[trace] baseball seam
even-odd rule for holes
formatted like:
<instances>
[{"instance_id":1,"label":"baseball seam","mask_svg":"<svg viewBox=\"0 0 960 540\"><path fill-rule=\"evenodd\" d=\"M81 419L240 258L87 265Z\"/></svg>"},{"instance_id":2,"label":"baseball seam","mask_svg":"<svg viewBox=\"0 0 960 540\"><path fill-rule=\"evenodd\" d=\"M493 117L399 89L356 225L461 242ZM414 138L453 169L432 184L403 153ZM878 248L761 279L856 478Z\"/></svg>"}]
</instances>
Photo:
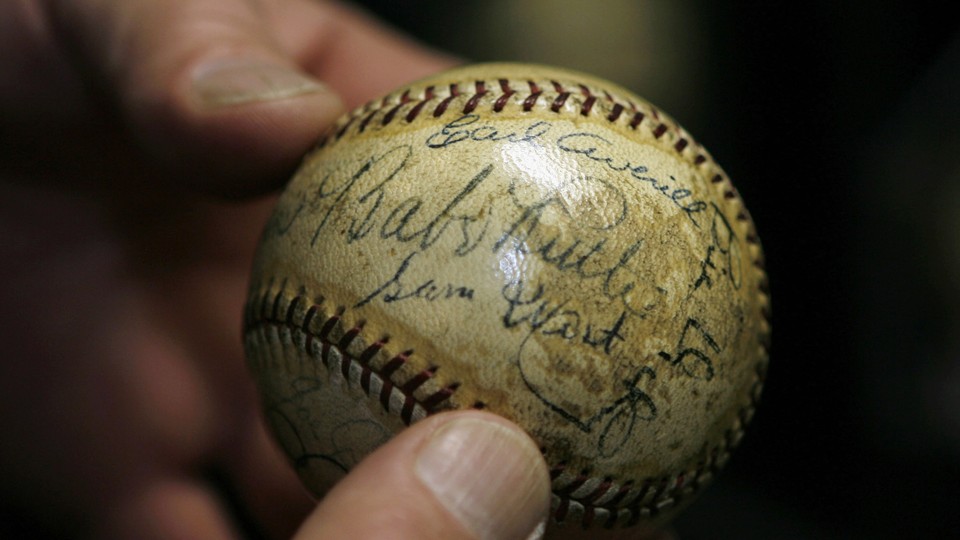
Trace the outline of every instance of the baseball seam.
<instances>
[{"instance_id":1,"label":"baseball seam","mask_svg":"<svg viewBox=\"0 0 960 540\"><path fill-rule=\"evenodd\" d=\"M442 86L411 87L362 106L339 121L317 144L317 148L337 143L352 131L359 135L376 126L384 127L403 120L409 124L423 117L436 119L450 113L471 114L488 106L491 113L501 113L514 106L524 113L536 110L585 117L598 117L636 132L646 131L656 141L670 148L697 168L707 168L705 176L726 201L736 205L734 214L746 242L751 246L762 325L757 340L761 359L755 367L755 378L743 404L720 440L713 442L705 460L692 469L656 478L617 482L613 477L596 477L588 471L570 471L565 463L550 465L553 492L552 517L558 522L576 518L585 528L597 522L610 529L619 523L630 526L674 507L706 485L725 464L732 450L738 445L758 403L766 375L770 337L769 287L760 243L752 221L735 187L702 146L678 125L649 104L641 104L580 83L520 81L523 90L515 88L519 82L501 78L494 81L455 82ZM450 384L418 398L414 393L434 378L437 369L433 366L406 380L395 380L396 370L373 368L370 358L385 351L386 337L372 342L364 340L362 322L346 330L335 331L344 313L342 308L327 316L322 308L323 299L314 300L294 292L284 316L278 316L278 307L287 293L285 283L273 297L271 283L265 288L261 298L252 297L248 304L245 333L268 327L291 334L289 339L304 353L322 360L329 369L340 369L349 382L408 424L447 407L459 383ZM310 304L302 323L295 323L293 313L300 304ZM274 307L266 309L272 297ZM319 324L320 332L312 331Z\"/></svg>"},{"instance_id":2,"label":"baseball seam","mask_svg":"<svg viewBox=\"0 0 960 540\"><path fill-rule=\"evenodd\" d=\"M394 356L385 350L389 339L382 337L371 343L364 339L362 322L343 326L345 309L325 310L323 298L312 302L304 293L291 293L284 282L275 290L272 282L262 289L262 294L251 298L246 310L244 335L249 339L272 339L284 346L293 345L298 352L319 360L330 373L339 372L351 387L360 390L370 399L378 402L384 410L398 416L406 426L440 410L455 408L448 403L460 383L448 384L417 397L417 391L434 378L437 368L429 367L405 379L397 378L398 368L408 361L413 352L408 350ZM585 528L599 521L605 528L613 528L619 521L626 527L651 518L675 506L707 484L725 464L732 449L737 446L756 405L760 390L756 387L751 393L750 405L741 409L735 422L712 448L706 461L699 463L695 469L637 482L633 480L618 483L613 477L592 477L588 471L572 472L563 463L552 465L550 472L553 493L552 516L558 523L564 522L574 514ZM380 369L372 365L373 357L384 353L388 359ZM294 373L293 366L287 365L284 369Z\"/></svg>"},{"instance_id":3,"label":"baseball seam","mask_svg":"<svg viewBox=\"0 0 960 540\"><path fill-rule=\"evenodd\" d=\"M377 400L385 411L398 415L406 426L442 408L459 386L458 382L425 392L428 383L439 369L435 365L419 371L400 381L397 376L413 351L406 351L390 356L378 366L371 361L384 352L389 339L385 337L372 342L366 342L361 337L364 325L363 320L346 328L342 325L344 308L338 308L331 313L324 311L322 299L314 303L301 294L287 297L285 284L282 284L275 295L269 295L272 286L266 287L263 297L249 302L244 324L244 335L249 336L259 329L272 328L282 343L289 342L298 345L299 351L319 359L330 372L340 372L350 385L363 391L369 398ZM302 306L307 306L300 321L296 320ZM281 333L285 333L288 339L282 339Z\"/></svg>"}]
</instances>

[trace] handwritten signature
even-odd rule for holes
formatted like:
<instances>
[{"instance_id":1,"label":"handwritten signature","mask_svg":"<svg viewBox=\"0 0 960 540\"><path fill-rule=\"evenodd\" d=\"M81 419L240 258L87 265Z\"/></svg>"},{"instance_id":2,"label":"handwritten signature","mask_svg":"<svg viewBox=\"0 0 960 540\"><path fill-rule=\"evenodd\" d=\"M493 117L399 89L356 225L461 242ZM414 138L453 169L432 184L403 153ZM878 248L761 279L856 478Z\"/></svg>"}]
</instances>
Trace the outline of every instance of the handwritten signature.
<instances>
[{"instance_id":1,"label":"handwritten signature","mask_svg":"<svg viewBox=\"0 0 960 540\"><path fill-rule=\"evenodd\" d=\"M739 239L727 219L716 205L712 205L713 211L713 219L711 223L710 237L711 241L700 264L701 272L693 285L694 292L702 286L710 288L714 285L714 274L718 273L726 277L735 289L739 290L742 284L742 274L740 244Z\"/></svg>"},{"instance_id":2,"label":"handwritten signature","mask_svg":"<svg viewBox=\"0 0 960 540\"><path fill-rule=\"evenodd\" d=\"M509 130L505 131L493 124L481 122L480 114L466 114L444 125L439 131L432 134L426 139L426 146L434 149L445 148L461 142L497 142L520 143L537 141L551 129L551 123L543 121L534 122L519 130Z\"/></svg>"},{"instance_id":3,"label":"handwritten signature","mask_svg":"<svg viewBox=\"0 0 960 540\"><path fill-rule=\"evenodd\" d=\"M665 351L660 351L658 355L671 365L679 369L681 373L691 378L710 381L716 373L711 355L722 351L722 347L706 329L702 322L693 318L689 318L683 328L676 346L676 354L671 354Z\"/></svg>"},{"instance_id":4,"label":"handwritten signature","mask_svg":"<svg viewBox=\"0 0 960 540\"><path fill-rule=\"evenodd\" d=\"M628 174L634 179L652 188L685 213L695 226L701 227L696 217L708 207L705 201L693 198L693 192L688 189L676 186L677 179L669 174L669 183L665 180L651 175L649 168L642 164L632 162L629 158L618 156L612 147L613 142L598 134L586 132L565 134L556 140L556 144L560 150L585 157L591 161L598 163L610 171Z\"/></svg>"},{"instance_id":5,"label":"handwritten signature","mask_svg":"<svg viewBox=\"0 0 960 540\"><path fill-rule=\"evenodd\" d=\"M524 325L530 333L538 333L545 336L553 335L568 341L577 341L594 348L600 348L605 354L611 354L616 343L624 340L621 330L628 316L628 312L623 310L615 322L609 325L597 325L585 319L579 311L569 306L570 300L553 301L545 296L546 289L543 284L538 284L532 292L528 292L525 282L521 279L504 286L501 293L508 306L502 317L503 326L509 329Z\"/></svg>"},{"instance_id":6,"label":"handwritten signature","mask_svg":"<svg viewBox=\"0 0 960 540\"><path fill-rule=\"evenodd\" d=\"M657 417L657 406L648 392L641 388L641 381L651 381L656 378L656 371L648 366L639 366L628 379L603 382L615 393L622 392L604 406L597 408L595 403L579 403L576 397L556 388L551 379L551 367L564 361L560 358L544 358L529 351L528 346L534 336L555 337L573 344L584 345L611 358L611 363L620 364L623 360L617 346L626 340L624 333L627 322L633 317L626 311L621 311L614 322L601 323L593 320L574 307L570 300L551 301L546 295L546 288L542 283L530 288L522 279L503 287L502 296L508 306L502 317L502 323L505 328L522 328L526 333L513 359L525 384L534 396L551 410L585 433L597 432L597 451L603 458L615 455L630 439L638 421L650 421Z\"/></svg>"},{"instance_id":7,"label":"handwritten signature","mask_svg":"<svg viewBox=\"0 0 960 540\"><path fill-rule=\"evenodd\" d=\"M361 307L378 298L385 303L391 303L413 299L419 299L431 302L441 300L457 299L474 300L475 290L465 285L438 282L436 278L428 278L414 285L409 284L404 280L412 260L419 252L413 251L403 260L396 271L389 279L360 301L353 307Z\"/></svg>"}]
</instances>

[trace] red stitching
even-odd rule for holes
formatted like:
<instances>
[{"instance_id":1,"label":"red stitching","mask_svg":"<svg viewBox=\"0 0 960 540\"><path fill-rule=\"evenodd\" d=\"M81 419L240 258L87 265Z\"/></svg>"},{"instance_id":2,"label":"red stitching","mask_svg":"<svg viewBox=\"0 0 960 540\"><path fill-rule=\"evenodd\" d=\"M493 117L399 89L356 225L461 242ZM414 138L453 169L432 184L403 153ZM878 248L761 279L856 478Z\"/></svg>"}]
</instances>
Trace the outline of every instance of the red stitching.
<instances>
[{"instance_id":1,"label":"red stitching","mask_svg":"<svg viewBox=\"0 0 960 540\"><path fill-rule=\"evenodd\" d=\"M594 96L589 96L584 102L581 108L581 116L589 116L591 110L597 98Z\"/></svg>"},{"instance_id":2,"label":"red stitching","mask_svg":"<svg viewBox=\"0 0 960 540\"><path fill-rule=\"evenodd\" d=\"M597 99L597 97L590 92L589 88L582 84L578 86L580 86L582 94L586 98L581 106L581 116L588 116L593 106Z\"/></svg>"},{"instance_id":3,"label":"red stitching","mask_svg":"<svg viewBox=\"0 0 960 540\"><path fill-rule=\"evenodd\" d=\"M527 81L530 89L530 93L527 98L524 99L522 108L526 112L531 111L534 107L542 92L538 85L532 81Z\"/></svg>"},{"instance_id":4,"label":"red stitching","mask_svg":"<svg viewBox=\"0 0 960 540\"><path fill-rule=\"evenodd\" d=\"M502 94L495 102L493 106L493 112L501 112L504 108L512 96L516 93L509 85L509 81L506 79L500 79L499 82Z\"/></svg>"},{"instance_id":5,"label":"red stitching","mask_svg":"<svg viewBox=\"0 0 960 540\"><path fill-rule=\"evenodd\" d=\"M335 138L338 139L342 138L346 131L356 118L352 117L336 132Z\"/></svg>"},{"instance_id":6,"label":"red stitching","mask_svg":"<svg viewBox=\"0 0 960 540\"><path fill-rule=\"evenodd\" d=\"M275 295L268 293L272 287L272 280L262 298L249 303L246 316L244 333L249 333L260 327L284 328L290 332L298 332L304 335L303 351L309 354L315 341L319 340L321 345L320 357L329 368L337 369L347 381L351 381L351 371L355 365L360 369L360 375L357 382L362 390L370 397L378 400L385 410L390 412L390 396L395 388L403 395L403 405L398 414L406 425L412 422L416 407L422 408L427 415L434 413L451 397L460 386L458 382L451 383L419 400L414 395L425 383L433 378L437 368L429 367L401 384L391 378L408 360L413 351L405 351L393 357L379 370L373 369L370 363L389 341L385 337L368 345L355 356L348 352L349 346L363 333L363 322L358 323L347 331L336 341L330 338L333 330L342 320L343 308L339 308L325 320L318 331L312 331L314 321L323 308L319 303L307 306L302 322L296 323L295 316L301 304L308 300L303 295L294 295L280 317L280 312L285 295L286 283L282 284ZM371 382L374 375L383 382L378 396L371 395ZM340 358L339 366L329 366L332 349L336 349Z\"/></svg>"},{"instance_id":7,"label":"red stitching","mask_svg":"<svg viewBox=\"0 0 960 540\"><path fill-rule=\"evenodd\" d=\"M558 491L558 495L568 495L568 496L581 487L586 482L589 480L589 477L581 474L576 477L570 484Z\"/></svg>"},{"instance_id":8,"label":"red stitching","mask_svg":"<svg viewBox=\"0 0 960 540\"><path fill-rule=\"evenodd\" d=\"M449 399L459 387L461 383L453 383L434 393L423 401L423 407L431 411L441 403Z\"/></svg>"},{"instance_id":9,"label":"red stitching","mask_svg":"<svg viewBox=\"0 0 960 540\"><path fill-rule=\"evenodd\" d=\"M553 512L554 519L558 522L561 523L566 519L566 515L568 511L570 503L570 499L568 498L561 497L559 503L557 507Z\"/></svg>"},{"instance_id":10,"label":"red stitching","mask_svg":"<svg viewBox=\"0 0 960 540\"><path fill-rule=\"evenodd\" d=\"M584 513L581 520L582 522L582 527L588 528L592 525L595 518L595 507L591 505L585 505L584 508Z\"/></svg>"},{"instance_id":11,"label":"red stitching","mask_svg":"<svg viewBox=\"0 0 960 540\"><path fill-rule=\"evenodd\" d=\"M416 375L403 384L400 388L406 394L411 394L428 380L433 377L437 369L436 367L429 367Z\"/></svg>"},{"instance_id":12,"label":"red stitching","mask_svg":"<svg viewBox=\"0 0 960 540\"><path fill-rule=\"evenodd\" d=\"M408 123L413 121L419 114L425 105L435 97L434 92L434 87L431 85L426 88L424 92L424 98L418 101L411 109L408 113L405 118Z\"/></svg>"},{"instance_id":13,"label":"red stitching","mask_svg":"<svg viewBox=\"0 0 960 540\"><path fill-rule=\"evenodd\" d=\"M471 98L465 103L463 110L463 114L470 114L476 109L483 97L487 94L487 90L485 88L485 83L482 81L476 81L475 86L475 91Z\"/></svg>"},{"instance_id":14,"label":"red stitching","mask_svg":"<svg viewBox=\"0 0 960 540\"><path fill-rule=\"evenodd\" d=\"M455 99L460 96L460 92L457 83L450 83L450 95L439 103L435 109L433 115L434 117L438 117L442 115L446 110L450 103Z\"/></svg>"},{"instance_id":15,"label":"red stitching","mask_svg":"<svg viewBox=\"0 0 960 540\"><path fill-rule=\"evenodd\" d=\"M384 366L381 370L382 374L386 377L390 377L394 372L407 362L410 352L404 352L395 356L389 361Z\"/></svg>"},{"instance_id":16,"label":"red stitching","mask_svg":"<svg viewBox=\"0 0 960 540\"><path fill-rule=\"evenodd\" d=\"M619 489L616 495L609 500L606 504L612 507L617 507L622 499L632 490L634 484L632 480L624 483Z\"/></svg>"},{"instance_id":17,"label":"red stitching","mask_svg":"<svg viewBox=\"0 0 960 540\"><path fill-rule=\"evenodd\" d=\"M610 122L615 122L621 115L625 108L621 103L615 103L610 113L608 114L607 119Z\"/></svg>"},{"instance_id":18,"label":"red stitching","mask_svg":"<svg viewBox=\"0 0 960 540\"><path fill-rule=\"evenodd\" d=\"M374 109L368 114L364 117L358 125L358 132L363 133L369 123L379 110Z\"/></svg>"},{"instance_id":19,"label":"red stitching","mask_svg":"<svg viewBox=\"0 0 960 540\"><path fill-rule=\"evenodd\" d=\"M571 94L570 92L561 92L554 100L551 104L550 109L554 112L559 112Z\"/></svg>"},{"instance_id":20,"label":"red stitching","mask_svg":"<svg viewBox=\"0 0 960 540\"><path fill-rule=\"evenodd\" d=\"M381 121L381 125L384 126L388 125L393 119L397 112L406 102L402 102L397 104L386 112L383 117Z\"/></svg>"},{"instance_id":21,"label":"red stitching","mask_svg":"<svg viewBox=\"0 0 960 540\"><path fill-rule=\"evenodd\" d=\"M595 490L581 499L584 501L592 504L596 500L607 493L612 487L613 482L611 478L607 477L594 489Z\"/></svg>"}]
</instances>

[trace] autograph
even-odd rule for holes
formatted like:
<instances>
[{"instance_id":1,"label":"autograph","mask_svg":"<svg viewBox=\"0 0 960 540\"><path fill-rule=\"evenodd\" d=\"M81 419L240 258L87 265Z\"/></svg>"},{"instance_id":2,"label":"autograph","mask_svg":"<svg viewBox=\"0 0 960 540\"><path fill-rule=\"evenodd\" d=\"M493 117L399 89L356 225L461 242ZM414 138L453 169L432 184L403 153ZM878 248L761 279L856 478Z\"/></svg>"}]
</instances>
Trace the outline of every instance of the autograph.
<instances>
[{"instance_id":1,"label":"autograph","mask_svg":"<svg viewBox=\"0 0 960 540\"><path fill-rule=\"evenodd\" d=\"M654 391L658 370L670 370L699 381L712 381L718 369L713 360L724 348L701 320L688 319L677 336L663 336L676 347L641 358L633 357L628 346L632 335L669 294L666 283L657 284L650 271L650 249L659 240L635 226L640 213L651 210L630 204L638 192L651 193L659 212L672 212L687 219L675 220L707 240L696 281L690 276L693 291L711 288L718 273L740 287L739 240L720 210L701 199L672 175L659 175L636 156L614 150L614 141L600 134L583 131L559 133L559 124L539 120L508 127L483 121L479 115L466 114L447 123L417 143L378 149L359 161L319 163L309 172L315 180L292 195L288 213L275 216L270 230L282 236L303 219L311 246L318 247L331 235L347 246L374 240L389 243L392 272L362 294L354 307L403 302L479 302L483 288L466 277L442 278L436 261L461 259L477 252L532 260L543 274L534 278L517 271L501 289L499 298L484 299L498 308L499 323L520 341L510 359L530 392L549 409L581 431L595 435L597 456L612 457L631 441L640 423L654 421L660 414ZM446 176L439 191L415 187L424 163L434 153L492 143L537 145L583 166L572 178L542 185L520 177L508 177L491 162L464 161L456 170L469 172L459 177ZM560 277L595 295L605 308L597 310L551 280ZM563 365L569 376L558 382L555 365ZM569 190L590 194L591 200L570 198ZM598 386L609 397L599 401L595 397Z\"/></svg>"},{"instance_id":2,"label":"autograph","mask_svg":"<svg viewBox=\"0 0 960 540\"><path fill-rule=\"evenodd\" d=\"M526 333L512 361L517 367L525 384L534 396L550 409L585 433L598 432L597 451L603 457L612 457L629 440L638 421L649 421L657 418L657 406L648 392L641 387L641 383L656 379L656 371L650 366L639 366L629 378L622 380L599 381L621 394L603 407L579 403L562 388L557 389L550 379L550 366L565 362L559 358L545 358L531 352L530 343L537 336L558 338L572 344L580 344L611 358L611 364L620 365L624 360L619 354L618 345L626 340L624 332L628 321L632 316L626 311L622 311L613 323L602 323L577 310L569 300L553 301L545 297L546 289L541 283L531 289L521 280L503 287L502 295L508 306L502 317L502 324L506 329L522 328ZM571 354L575 354L575 347L563 347Z\"/></svg>"},{"instance_id":3,"label":"autograph","mask_svg":"<svg viewBox=\"0 0 960 540\"><path fill-rule=\"evenodd\" d=\"M592 161L600 164L612 172L626 172L634 179L648 186L665 197L673 204L685 213L692 223L699 229L700 225L696 215L704 211L707 207L707 202L697 199L692 199L693 193L688 189L671 186L664 180L651 175L651 171L644 165L632 162L628 159L615 156L611 147L613 142L597 134L586 132L578 132L564 135L557 139L556 144L560 150L583 156ZM669 176L670 182L676 184L677 180L674 176Z\"/></svg>"},{"instance_id":4,"label":"autograph","mask_svg":"<svg viewBox=\"0 0 960 540\"><path fill-rule=\"evenodd\" d=\"M716 205L712 205L714 215L711 225L711 242L707 247L706 254L700 263L701 273L693 285L694 292L702 286L710 288L714 285L714 274L718 273L727 278L735 289L739 290L742 284L741 251L739 239L727 219Z\"/></svg>"},{"instance_id":5,"label":"autograph","mask_svg":"<svg viewBox=\"0 0 960 540\"><path fill-rule=\"evenodd\" d=\"M445 283L440 283L434 278L429 278L413 286L405 283L404 278L410 266L411 261L419 252L414 251L403 260L394 275L357 303L354 307L361 307L378 298L387 304L412 299L419 299L431 302L439 300L458 299L473 300L475 291L468 286Z\"/></svg>"},{"instance_id":6,"label":"autograph","mask_svg":"<svg viewBox=\"0 0 960 540\"><path fill-rule=\"evenodd\" d=\"M504 132L492 124L480 123L480 115L468 114L460 117L443 126L439 131L432 134L426 139L426 146L435 149L448 147L464 141L475 142L500 142L517 143L537 141L551 129L551 124L544 121L533 122L522 130Z\"/></svg>"}]
</instances>

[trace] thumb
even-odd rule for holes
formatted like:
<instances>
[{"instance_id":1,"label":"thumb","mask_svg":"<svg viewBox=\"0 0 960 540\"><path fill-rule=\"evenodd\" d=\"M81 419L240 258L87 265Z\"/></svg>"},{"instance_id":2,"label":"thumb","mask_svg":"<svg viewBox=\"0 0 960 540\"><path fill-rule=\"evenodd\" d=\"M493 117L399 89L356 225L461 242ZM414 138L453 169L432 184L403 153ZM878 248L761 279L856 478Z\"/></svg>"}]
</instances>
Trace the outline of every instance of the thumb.
<instances>
[{"instance_id":1,"label":"thumb","mask_svg":"<svg viewBox=\"0 0 960 540\"><path fill-rule=\"evenodd\" d=\"M330 491L299 531L296 538L318 540L351 538L436 539L536 539L542 532L549 507L550 483L546 465L533 441L515 425L495 415L476 411L437 414L411 426L368 457Z\"/></svg>"},{"instance_id":2,"label":"thumb","mask_svg":"<svg viewBox=\"0 0 960 540\"><path fill-rule=\"evenodd\" d=\"M255 185L266 175L272 176L294 165L301 154L314 142L320 132L342 112L341 100L326 86L303 71L281 47L270 29L268 14L258 1L238 0L50 0L50 20L65 49L73 53L80 68L133 135L140 149L178 174L159 175L177 186L229 196L271 187Z\"/></svg>"}]
</instances>

